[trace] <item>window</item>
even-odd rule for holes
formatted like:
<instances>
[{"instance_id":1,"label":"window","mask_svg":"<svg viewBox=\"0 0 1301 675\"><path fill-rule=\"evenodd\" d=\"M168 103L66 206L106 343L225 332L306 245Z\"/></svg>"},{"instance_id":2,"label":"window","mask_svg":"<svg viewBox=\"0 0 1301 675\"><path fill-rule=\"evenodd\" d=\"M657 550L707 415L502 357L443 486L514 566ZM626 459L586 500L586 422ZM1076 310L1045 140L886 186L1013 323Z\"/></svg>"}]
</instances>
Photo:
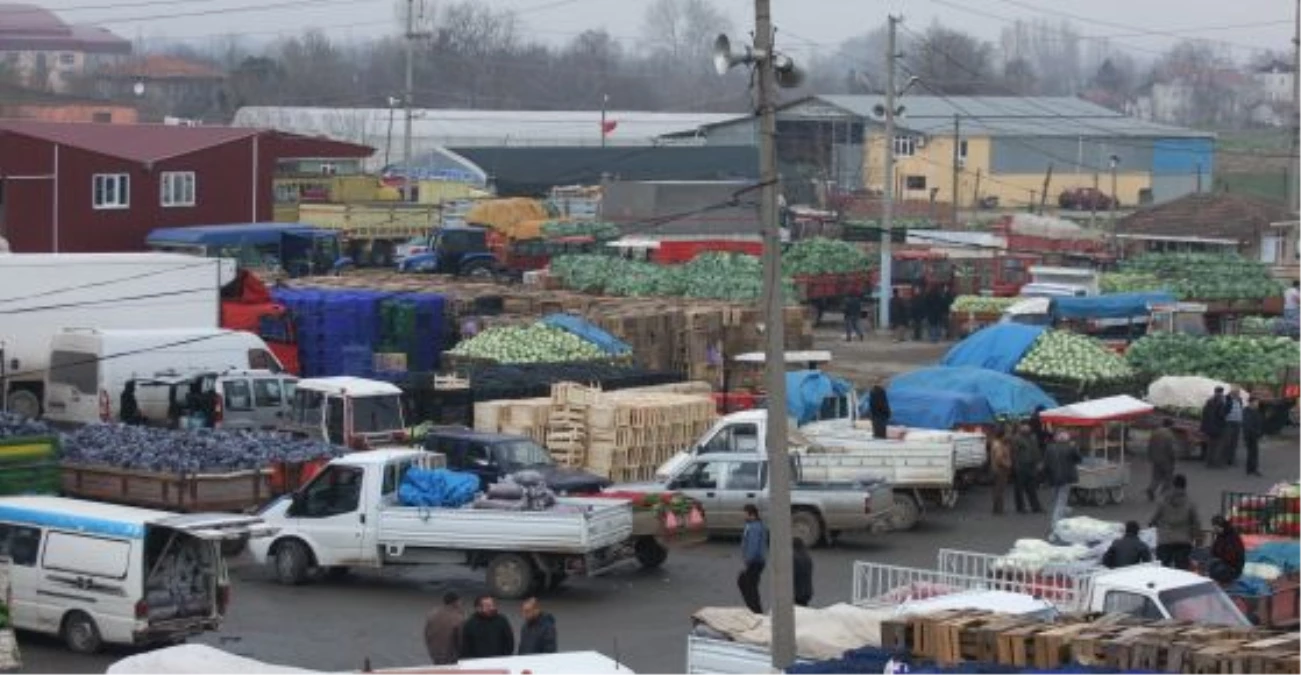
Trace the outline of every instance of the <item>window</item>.
<instances>
[{"instance_id":1,"label":"window","mask_svg":"<svg viewBox=\"0 0 1301 675\"><path fill-rule=\"evenodd\" d=\"M766 480L766 466L757 461L738 463L734 465L727 479L726 488L730 490L758 490L762 489Z\"/></svg>"},{"instance_id":2,"label":"window","mask_svg":"<svg viewBox=\"0 0 1301 675\"><path fill-rule=\"evenodd\" d=\"M51 353L49 371L50 382L70 386L80 393L93 396L99 392L99 383L98 360L94 354L56 350Z\"/></svg>"},{"instance_id":3,"label":"window","mask_svg":"<svg viewBox=\"0 0 1301 675\"><path fill-rule=\"evenodd\" d=\"M296 390L294 394L293 419L300 424L314 426L321 424L324 401L325 396L321 392L308 390Z\"/></svg>"},{"instance_id":4,"label":"window","mask_svg":"<svg viewBox=\"0 0 1301 675\"><path fill-rule=\"evenodd\" d=\"M259 378L254 381L254 402L257 407L277 407L281 405L282 399L282 393L281 380L274 378Z\"/></svg>"},{"instance_id":5,"label":"window","mask_svg":"<svg viewBox=\"0 0 1301 675\"><path fill-rule=\"evenodd\" d=\"M730 466L728 462L703 462L696 465L694 469L676 481L678 487L685 489L717 489L724 481L728 473Z\"/></svg>"},{"instance_id":6,"label":"window","mask_svg":"<svg viewBox=\"0 0 1301 675\"><path fill-rule=\"evenodd\" d=\"M323 470L304 490L299 515L306 517L327 517L346 514L356 511L359 505L363 470L356 467L330 466Z\"/></svg>"},{"instance_id":7,"label":"window","mask_svg":"<svg viewBox=\"0 0 1301 675\"><path fill-rule=\"evenodd\" d=\"M1122 591L1108 591L1104 603L1103 613L1116 613L1129 615L1141 618L1157 620L1164 618L1161 612L1152 600L1141 595Z\"/></svg>"},{"instance_id":8,"label":"window","mask_svg":"<svg viewBox=\"0 0 1301 675\"><path fill-rule=\"evenodd\" d=\"M739 424L725 428L708 441L704 449L705 453L722 453L753 452L758 449L758 429L756 424Z\"/></svg>"},{"instance_id":9,"label":"window","mask_svg":"<svg viewBox=\"0 0 1301 675\"><path fill-rule=\"evenodd\" d=\"M112 123L112 112L94 112L92 115L92 122L97 123Z\"/></svg>"},{"instance_id":10,"label":"window","mask_svg":"<svg viewBox=\"0 0 1301 675\"><path fill-rule=\"evenodd\" d=\"M195 172L162 172L160 179L161 203L162 207L187 207L194 206L196 202L195 195Z\"/></svg>"},{"instance_id":11,"label":"window","mask_svg":"<svg viewBox=\"0 0 1301 675\"><path fill-rule=\"evenodd\" d=\"M331 163L323 163L319 166L321 175L335 175L337 172L337 168L335 164Z\"/></svg>"},{"instance_id":12,"label":"window","mask_svg":"<svg viewBox=\"0 0 1301 675\"><path fill-rule=\"evenodd\" d=\"M924 191L927 187L927 181L926 176L910 175L905 178L905 189L912 191Z\"/></svg>"},{"instance_id":13,"label":"window","mask_svg":"<svg viewBox=\"0 0 1301 675\"><path fill-rule=\"evenodd\" d=\"M258 348L248 350L248 360L250 369L259 370L268 370L272 372L279 373L282 369L281 365L271 352Z\"/></svg>"},{"instance_id":14,"label":"window","mask_svg":"<svg viewBox=\"0 0 1301 675\"><path fill-rule=\"evenodd\" d=\"M327 400L326 424L327 436L327 441L332 444L342 446L347 444L344 435L344 403L342 399L332 395Z\"/></svg>"},{"instance_id":15,"label":"window","mask_svg":"<svg viewBox=\"0 0 1301 675\"><path fill-rule=\"evenodd\" d=\"M129 176L125 174L94 174L93 179L93 208L98 209L124 209L129 207Z\"/></svg>"},{"instance_id":16,"label":"window","mask_svg":"<svg viewBox=\"0 0 1301 675\"><path fill-rule=\"evenodd\" d=\"M964 167L968 156L968 141L964 139L959 141L958 150L958 167Z\"/></svg>"},{"instance_id":17,"label":"window","mask_svg":"<svg viewBox=\"0 0 1301 675\"><path fill-rule=\"evenodd\" d=\"M34 566L37 560L41 535L41 529L16 525L0 524L0 556L5 556L10 558L13 564L29 567Z\"/></svg>"},{"instance_id":18,"label":"window","mask_svg":"<svg viewBox=\"0 0 1301 675\"><path fill-rule=\"evenodd\" d=\"M54 531L47 535L45 549L42 555L43 567L49 570L57 570L76 574L114 579L126 579L129 569L131 546L127 541Z\"/></svg>"},{"instance_id":19,"label":"window","mask_svg":"<svg viewBox=\"0 0 1301 675\"><path fill-rule=\"evenodd\" d=\"M76 54L69 52L61 52L58 59L60 65L65 66L71 66L75 64L76 60Z\"/></svg>"},{"instance_id":20,"label":"window","mask_svg":"<svg viewBox=\"0 0 1301 675\"><path fill-rule=\"evenodd\" d=\"M910 157L915 155L917 146L916 139L914 136L902 135L897 135L894 140L894 151L896 156L903 157Z\"/></svg>"},{"instance_id":21,"label":"window","mask_svg":"<svg viewBox=\"0 0 1301 675\"><path fill-rule=\"evenodd\" d=\"M223 395L226 408L230 410L248 411L253 409L252 397L249 384L247 380L240 379L227 381L223 385Z\"/></svg>"}]
</instances>

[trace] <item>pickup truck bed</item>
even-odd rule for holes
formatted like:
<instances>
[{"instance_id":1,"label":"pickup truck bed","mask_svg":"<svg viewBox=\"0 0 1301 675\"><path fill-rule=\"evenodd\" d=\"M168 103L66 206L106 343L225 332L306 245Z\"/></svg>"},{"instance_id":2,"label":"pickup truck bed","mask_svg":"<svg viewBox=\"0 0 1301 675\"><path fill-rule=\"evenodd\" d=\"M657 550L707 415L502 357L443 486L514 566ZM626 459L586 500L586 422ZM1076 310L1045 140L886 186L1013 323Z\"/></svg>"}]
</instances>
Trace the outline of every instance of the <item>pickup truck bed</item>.
<instances>
[{"instance_id":1,"label":"pickup truck bed","mask_svg":"<svg viewBox=\"0 0 1301 675\"><path fill-rule=\"evenodd\" d=\"M625 502L593 498L559 498L557 508L546 511L499 511L484 509L433 509L385 504L379 511L378 545L385 548L393 547L493 551L525 551L582 555L627 541L632 535L632 514Z\"/></svg>"}]
</instances>

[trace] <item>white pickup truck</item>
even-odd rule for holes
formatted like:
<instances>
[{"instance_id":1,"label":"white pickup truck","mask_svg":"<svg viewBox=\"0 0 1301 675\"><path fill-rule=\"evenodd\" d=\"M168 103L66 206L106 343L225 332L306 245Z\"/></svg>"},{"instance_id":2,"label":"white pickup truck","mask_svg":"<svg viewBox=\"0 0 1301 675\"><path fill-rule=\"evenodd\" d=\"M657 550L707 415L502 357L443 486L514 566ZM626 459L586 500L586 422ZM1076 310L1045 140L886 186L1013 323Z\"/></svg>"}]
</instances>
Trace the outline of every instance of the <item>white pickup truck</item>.
<instances>
[{"instance_id":1,"label":"white pickup truck","mask_svg":"<svg viewBox=\"0 0 1301 675\"><path fill-rule=\"evenodd\" d=\"M401 507L397 500L397 489L406 470L413 466L432 467L440 465L443 455L420 450L386 449L351 454L334 460L303 488L268 505L259 514L267 524L280 529L274 537L252 541L249 549L260 564L272 564L278 581L288 584L302 584L313 570L342 571L350 567L378 568L398 565L459 564L486 569L487 586L495 596L510 599L526 597L539 588L554 588L570 575L599 575L632 560L633 513L629 501L603 499L559 498L555 508L541 511L499 511L468 508Z\"/></svg>"},{"instance_id":2,"label":"white pickup truck","mask_svg":"<svg viewBox=\"0 0 1301 675\"><path fill-rule=\"evenodd\" d=\"M934 435L924 440L873 439L872 432L856 428L850 419L814 423L789 432L789 450L802 456L801 463L804 476L809 480L852 481L873 476L889 483L894 487L895 503L891 515L891 528L899 530L912 529L922 519L925 500L951 508L957 501L957 467L960 456L964 463L984 463L985 443L983 435L952 432L925 432ZM751 410L728 415L720 419L694 446L672 458L657 470L657 477L673 475L694 456L721 453L766 453L767 411Z\"/></svg>"}]
</instances>

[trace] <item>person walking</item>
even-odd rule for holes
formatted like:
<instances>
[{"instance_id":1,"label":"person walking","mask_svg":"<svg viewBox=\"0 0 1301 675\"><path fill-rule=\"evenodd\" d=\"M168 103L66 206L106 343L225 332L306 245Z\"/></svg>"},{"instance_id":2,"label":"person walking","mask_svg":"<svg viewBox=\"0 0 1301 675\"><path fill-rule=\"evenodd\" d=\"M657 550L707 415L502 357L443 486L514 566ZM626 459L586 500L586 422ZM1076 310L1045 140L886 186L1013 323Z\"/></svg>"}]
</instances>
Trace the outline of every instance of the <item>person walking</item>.
<instances>
[{"instance_id":1,"label":"person walking","mask_svg":"<svg viewBox=\"0 0 1301 675\"><path fill-rule=\"evenodd\" d=\"M459 659L462 627L465 619L459 595L454 592L449 592L443 595L443 604L428 614L424 629L424 639L428 653L434 665L455 665Z\"/></svg>"},{"instance_id":2,"label":"person walking","mask_svg":"<svg viewBox=\"0 0 1301 675\"><path fill-rule=\"evenodd\" d=\"M1173 431L1173 420L1166 418L1161 426L1150 434L1148 445L1148 455L1151 466L1151 476L1146 492L1149 502L1154 502L1158 495L1164 495L1170 488L1175 469L1176 458L1175 447L1176 441Z\"/></svg>"},{"instance_id":3,"label":"person walking","mask_svg":"<svg viewBox=\"0 0 1301 675\"><path fill-rule=\"evenodd\" d=\"M1259 471L1259 444L1263 434L1263 420L1257 399L1251 398L1243 409L1242 434L1246 450L1245 468L1247 475L1258 476L1262 475Z\"/></svg>"},{"instance_id":4,"label":"person walking","mask_svg":"<svg viewBox=\"0 0 1301 675\"><path fill-rule=\"evenodd\" d=\"M907 339L909 323L909 314L910 308L907 299L902 297L900 290L896 288L892 292L889 309L894 338L895 342L902 342Z\"/></svg>"},{"instance_id":5,"label":"person walking","mask_svg":"<svg viewBox=\"0 0 1301 675\"><path fill-rule=\"evenodd\" d=\"M1241 389L1234 385L1225 401L1225 419L1223 435L1223 451L1220 460L1229 467L1236 466L1236 455L1243 427L1243 413L1244 407Z\"/></svg>"},{"instance_id":6,"label":"person walking","mask_svg":"<svg viewBox=\"0 0 1301 675\"><path fill-rule=\"evenodd\" d=\"M845 295L842 306L845 327L846 341L851 341L853 335L856 335L861 342L864 338L864 334L860 324L862 316L862 304L861 297L856 293L851 292Z\"/></svg>"},{"instance_id":7,"label":"person walking","mask_svg":"<svg viewBox=\"0 0 1301 675\"><path fill-rule=\"evenodd\" d=\"M1013 487L1015 507L1018 513L1026 513L1027 504L1033 513L1042 513L1042 508L1038 497L1037 476L1041 460L1041 456L1028 425L1023 423L1012 441L1013 461Z\"/></svg>"},{"instance_id":8,"label":"person walking","mask_svg":"<svg viewBox=\"0 0 1301 675\"><path fill-rule=\"evenodd\" d=\"M541 611L539 600L535 597L529 597L523 604L521 609L524 621L521 625L518 650L518 655L541 654L551 654L557 652L557 633L555 620L552 614Z\"/></svg>"},{"instance_id":9,"label":"person walking","mask_svg":"<svg viewBox=\"0 0 1301 675\"><path fill-rule=\"evenodd\" d=\"M1125 523L1125 531L1123 536L1113 541L1103 556L1102 563L1105 567L1113 569L1151 562L1153 558L1150 548L1139 538L1140 526L1138 522L1132 520Z\"/></svg>"},{"instance_id":10,"label":"person walking","mask_svg":"<svg viewBox=\"0 0 1301 675\"><path fill-rule=\"evenodd\" d=\"M869 407L869 414L872 426L874 438L881 439L887 438L888 423L892 415L887 392L879 382L870 390L868 399Z\"/></svg>"},{"instance_id":11,"label":"person walking","mask_svg":"<svg viewBox=\"0 0 1301 675\"><path fill-rule=\"evenodd\" d=\"M805 542L799 536L792 539L793 561L794 593L794 601L797 606L808 607L813 597L813 582L814 564Z\"/></svg>"},{"instance_id":12,"label":"person walking","mask_svg":"<svg viewBox=\"0 0 1301 675\"><path fill-rule=\"evenodd\" d=\"M1201 415L1199 428L1205 439L1203 456L1208 468L1218 468L1222 465L1221 450L1221 444L1225 426L1225 399L1223 387L1216 386L1212 396L1204 403Z\"/></svg>"},{"instance_id":13,"label":"person walking","mask_svg":"<svg viewBox=\"0 0 1301 675\"><path fill-rule=\"evenodd\" d=\"M1007 433L1003 427L996 427L993 432L991 443L990 460L993 477L992 495L993 501L993 515L1004 515L1005 495L1013 468L1012 454Z\"/></svg>"},{"instance_id":14,"label":"person walking","mask_svg":"<svg viewBox=\"0 0 1301 675\"><path fill-rule=\"evenodd\" d=\"M1192 545L1200 531L1200 522L1196 507L1187 496L1187 478L1180 473L1172 479L1173 487L1162 499L1148 525L1157 528L1157 539L1158 543L1156 554L1162 565L1179 569L1189 570Z\"/></svg>"},{"instance_id":15,"label":"person walking","mask_svg":"<svg viewBox=\"0 0 1301 675\"><path fill-rule=\"evenodd\" d=\"M1082 460L1081 454L1073 442L1070 432L1061 431L1056 434L1053 442L1049 444L1045 454L1044 464L1047 478L1054 491L1050 530L1054 532L1058 521L1067 516L1069 511L1069 498L1073 485L1079 482L1078 466Z\"/></svg>"},{"instance_id":16,"label":"person walking","mask_svg":"<svg viewBox=\"0 0 1301 675\"><path fill-rule=\"evenodd\" d=\"M757 507L751 503L744 506L745 522L741 543L744 568L738 577L738 587L746 606L753 614L763 614L759 585L760 580L765 567L768 543L768 535L766 527L760 518Z\"/></svg>"},{"instance_id":17,"label":"person walking","mask_svg":"<svg viewBox=\"0 0 1301 675\"><path fill-rule=\"evenodd\" d=\"M461 633L460 659L467 659L501 657L514 655L515 641L509 620L499 614L494 600L491 596L483 595L475 599L475 612L464 623Z\"/></svg>"}]
</instances>

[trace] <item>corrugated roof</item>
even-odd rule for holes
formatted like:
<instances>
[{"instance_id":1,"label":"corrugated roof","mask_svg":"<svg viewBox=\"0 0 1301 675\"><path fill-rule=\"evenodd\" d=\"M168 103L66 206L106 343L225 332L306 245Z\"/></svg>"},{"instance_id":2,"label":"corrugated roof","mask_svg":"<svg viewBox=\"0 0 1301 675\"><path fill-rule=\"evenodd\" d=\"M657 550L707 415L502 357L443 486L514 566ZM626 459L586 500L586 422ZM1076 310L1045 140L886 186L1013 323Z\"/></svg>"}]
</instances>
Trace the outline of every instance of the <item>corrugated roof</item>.
<instances>
[{"instance_id":1,"label":"corrugated roof","mask_svg":"<svg viewBox=\"0 0 1301 675\"><path fill-rule=\"evenodd\" d=\"M259 133L258 129L225 127L191 127L160 125L109 125L93 123L68 123L19 120L15 121L0 121L0 133L13 133L79 148L91 152L146 163L187 154L250 137Z\"/></svg>"},{"instance_id":2,"label":"corrugated roof","mask_svg":"<svg viewBox=\"0 0 1301 675\"><path fill-rule=\"evenodd\" d=\"M1251 237L1262 229L1269 227L1271 223L1296 219L1284 205L1247 195L1224 193L1194 193L1165 203L1138 211L1120 219L1116 231L1123 235L1147 235L1194 236L1206 238L1242 239Z\"/></svg>"}]
</instances>

